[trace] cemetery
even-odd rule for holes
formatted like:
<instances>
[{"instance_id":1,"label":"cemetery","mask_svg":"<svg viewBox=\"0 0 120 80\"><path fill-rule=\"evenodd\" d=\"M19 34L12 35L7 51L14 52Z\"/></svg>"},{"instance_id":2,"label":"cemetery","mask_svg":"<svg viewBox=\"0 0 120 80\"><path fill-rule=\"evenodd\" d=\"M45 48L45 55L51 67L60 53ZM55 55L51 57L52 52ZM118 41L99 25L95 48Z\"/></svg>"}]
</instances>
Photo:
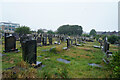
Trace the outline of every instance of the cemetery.
<instances>
[{"instance_id":1,"label":"cemetery","mask_svg":"<svg viewBox=\"0 0 120 80\"><path fill-rule=\"evenodd\" d=\"M14 79L21 78L45 78L43 79L52 78L108 78L112 75L112 71L109 67L111 56L118 51L118 46L109 43L107 37L104 38L104 40L97 40L92 38L77 36L79 37L73 36L68 36L56 34L57 35L49 34L28 34L15 37L17 35L9 34L5 33L5 37L0 40L2 44L0 46L2 47L2 51L0 54L2 58L2 77L5 78L16 78Z\"/></svg>"},{"instance_id":2,"label":"cemetery","mask_svg":"<svg viewBox=\"0 0 120 80\"><path fill-rule=\"evenodd\" d=\"M0 21L0 80L32 80L36 79L41 80L81 80L88 79L92 80L97 79L120 80L120 23L120 1L116 0L1 0L0 7L0 16L1 14Z\"/></svg>"}]
</instances>

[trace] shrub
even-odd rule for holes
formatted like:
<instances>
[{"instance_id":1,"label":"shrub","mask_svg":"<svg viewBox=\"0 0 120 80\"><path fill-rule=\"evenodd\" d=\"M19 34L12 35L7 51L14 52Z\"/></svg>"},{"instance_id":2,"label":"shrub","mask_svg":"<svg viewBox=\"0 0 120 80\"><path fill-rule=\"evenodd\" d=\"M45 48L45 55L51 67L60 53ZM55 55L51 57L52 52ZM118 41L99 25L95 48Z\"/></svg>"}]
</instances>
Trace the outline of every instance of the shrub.
<instances>
[{"instance_id":1,"label":"shrub","mask_svg":"<svg viewBox=\"0 0 120 80\"><path fill-rule=\"evenodd\" d=\"M110 62L111 67L113 71L113 77L120 78L120 51L115 53L114 53L112 57L112 60Z\"/></svg>"},{"instance_id":2,"label":"shrub","mask_svg":"<svg viewBox=\"0 0 120 80\"><path fill-rule=\"evenodd\" d=\"M112 44L114 44L117 40L118 42L118 36L113 35L108 37L108 41Z\"/></svg>"}]
</instances>

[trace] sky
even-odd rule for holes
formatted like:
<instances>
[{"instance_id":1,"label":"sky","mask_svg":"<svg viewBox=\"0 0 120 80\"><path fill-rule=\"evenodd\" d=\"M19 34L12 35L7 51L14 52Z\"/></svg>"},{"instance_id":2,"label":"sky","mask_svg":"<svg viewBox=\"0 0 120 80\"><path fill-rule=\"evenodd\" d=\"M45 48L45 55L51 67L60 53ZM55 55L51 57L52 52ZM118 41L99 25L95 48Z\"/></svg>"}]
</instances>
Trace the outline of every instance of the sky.
<instances>
[{"instance_id":1,"label":"sky","mask_svg":"<svg viewBox=\"0 0 120 80\"><path fill-rule=\"evenodd\" d=\"M36 30L42 28L42 29L53 30L53 31L57 30L60 26L68 24L73 25L78 25L82 26L84 32L90 32L91 29L95 29L97 31L118 31L118 0L65 0L67 1L63 0L3 0L0 4L0 21L9 21L14 23L18 23L22 26L23 25L30 27L32 30Z\"/></svg>"}]
</instances>

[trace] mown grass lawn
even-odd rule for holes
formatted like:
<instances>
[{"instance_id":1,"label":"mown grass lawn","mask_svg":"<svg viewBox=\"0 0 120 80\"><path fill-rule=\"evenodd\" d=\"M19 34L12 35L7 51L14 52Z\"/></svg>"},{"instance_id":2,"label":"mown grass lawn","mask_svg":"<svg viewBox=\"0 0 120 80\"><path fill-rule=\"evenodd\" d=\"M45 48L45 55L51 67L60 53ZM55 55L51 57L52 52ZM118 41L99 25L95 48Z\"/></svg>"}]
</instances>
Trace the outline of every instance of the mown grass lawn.
<instances>
[{"instance_id":1,"label":"mown grass lawn","mask_svg":"<svg viewBox=\"0 0 120 80\"><path fill-rule=\"evenodd\" d=\"M37 56L41 56L42 57L37 57L37 61L41 61L45 66L44 67L35 69L28 66L25 70L19 71L14 75L18 77L16 78L23 78L27 76L27 77L48 78L109 78L112 73L113 72L109 69L108 65L105 64L102 59L104 57L104 53L101 50L101 49L94 48L93 45L99 45L99 43L97 42L88 42L82 46L73 46L68 49L69 50L64 50L61 48L66 47L66 43L63 42L62 44L58 45L54 45L39 47L37 47ZM13 72L10 70L4 70L7 68L15 66L19 64L23 65L23 67L24 67L22 59L22 51L20 47L21 46L19 41L17 41L17 48L21 51L17 53L12 52L8 53L1 52L3 53L1 54L6 54L6 56L2 56L2 69L5 75L5 73L8 75L11 75L7 73ZM53 47L56 46L58 53L56 54L52 52L46 51L41 51L44 50L49 49ZM113 45L110 46L110 51L113 52L119 51L118 50L117 46ZM71 62L67 64L62 62L57 61L58 58L66 59L67 60L71 61ZM88 63L95 63L101 65L102 67L89 66ZM3 51L4 49L4 44L2 47ZM5 77L9 77L7 76L5 76Z\"/></svg>"}]
</instances>

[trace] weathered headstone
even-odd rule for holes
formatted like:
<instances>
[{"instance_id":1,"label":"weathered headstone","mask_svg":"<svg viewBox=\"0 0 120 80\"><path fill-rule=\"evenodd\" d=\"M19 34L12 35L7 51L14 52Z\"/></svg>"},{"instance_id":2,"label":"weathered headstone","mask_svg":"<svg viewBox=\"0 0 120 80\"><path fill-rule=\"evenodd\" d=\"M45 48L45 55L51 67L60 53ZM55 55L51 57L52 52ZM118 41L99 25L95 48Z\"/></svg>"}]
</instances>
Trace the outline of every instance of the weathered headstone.
<instances>
[{"instance_id":1,"label":"weathered headstone","mask_svg":"<svg viewBox=\"0 0 120 80\"><path fill-rule=\"evenodd\" d=\"M109 42L107 42L107 37L105 37L104 42L104 44L103 51L106 52L109 50Z\"/></svg>"}]
</instances>

